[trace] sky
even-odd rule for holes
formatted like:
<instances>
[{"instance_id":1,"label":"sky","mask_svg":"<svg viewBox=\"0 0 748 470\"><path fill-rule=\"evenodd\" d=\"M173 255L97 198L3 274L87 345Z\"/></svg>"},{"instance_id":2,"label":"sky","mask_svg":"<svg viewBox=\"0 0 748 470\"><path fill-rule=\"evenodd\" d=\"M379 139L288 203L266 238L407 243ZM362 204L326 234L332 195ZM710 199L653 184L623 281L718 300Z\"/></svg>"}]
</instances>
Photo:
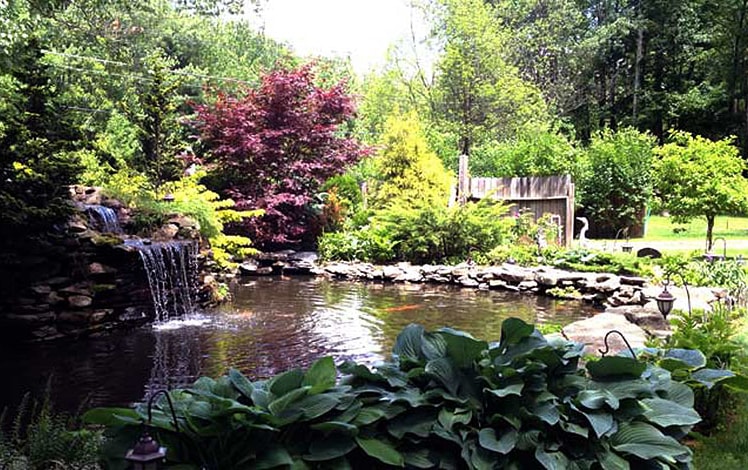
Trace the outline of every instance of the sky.
<instances>
[{"instance_id":1,"label":"sky","mask_svg":"<svg viewBox=\"0 0 748 470\"><path fill-rule=\"evenodd\" d=\"M318 55L333 57L350 57L355 71L361 75L383 64L388 47L398 41L410 37L411 15L407 0L269 0L263 4L261 16L267 36L290 45L299 56ZM417 31L423 31L423 23L416 20Z\"/></svg>"}]
</instances>

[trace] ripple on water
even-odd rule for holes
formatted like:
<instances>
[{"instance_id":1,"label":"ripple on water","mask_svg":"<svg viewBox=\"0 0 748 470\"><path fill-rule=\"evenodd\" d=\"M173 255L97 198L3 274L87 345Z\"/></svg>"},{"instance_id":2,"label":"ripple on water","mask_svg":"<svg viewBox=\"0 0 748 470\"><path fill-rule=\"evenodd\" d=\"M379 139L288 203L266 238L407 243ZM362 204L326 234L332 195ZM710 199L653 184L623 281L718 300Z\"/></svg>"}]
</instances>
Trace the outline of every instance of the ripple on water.
<instances>
[{"instance_id":1,"label":"ripple on water","mask_svg":"<svg viewBox=\"0 0 748 470\"><path fill-rule=\"evenodd\" d=\"M154 390L188 385L201 375L218 376L233 367L258 380L294 367L305 367L321 356L332 355L338 363L348 359L371 364L388 357L398 333L410 323L418 323L429 329L449 326L489 341L499 339L501 322L512 315L526 320L564 324L591 315L595 310L576 302L555 302L547 298L503 292L460 289L448 286L392 285L335 282L314 278L263 278L232 288L234 301L214 311L180 320L63 344L39 344L6 352L0 359L0 375L14 378L11 384L0 389L0 405L18 403L24 392L31 390L41 395L47 377L51 375L54 398L62 409L75 410L86 397L90 398L89 406L121 405L140 400Z\"/></svg>"}]
</instances>

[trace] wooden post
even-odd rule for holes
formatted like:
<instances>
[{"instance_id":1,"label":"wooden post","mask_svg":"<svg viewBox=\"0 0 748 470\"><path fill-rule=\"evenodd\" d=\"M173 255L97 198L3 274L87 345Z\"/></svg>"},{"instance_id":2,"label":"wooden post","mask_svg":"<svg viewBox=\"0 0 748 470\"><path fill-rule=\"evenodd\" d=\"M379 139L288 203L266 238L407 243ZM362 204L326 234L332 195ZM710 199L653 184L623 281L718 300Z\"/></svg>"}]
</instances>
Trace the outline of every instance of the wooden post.
<instances>
[{"instance_id":1,"label":"wooden post","mask_svg":"<svg viewBox=\"0 0 748 470\"><path fill-rule=\"evenodd\" d=\"M463 207L467 201L469 189L468 160L468 155L459 155L458 178L458 191L457 193L459 205Z\"/></svg>"},{"instance_id":2,"label":"wooden post","mask_svg":"<svg viewBox=\"0 0 748 470\"><path fill-rule=\"evenodd\" d=\"M575 214L574 210L575 206L575 185L572 181L571 176L567 175L566 204L565 246L570 249L573 238L573 230L575 219Z\"/></svg>"}]
</instances>

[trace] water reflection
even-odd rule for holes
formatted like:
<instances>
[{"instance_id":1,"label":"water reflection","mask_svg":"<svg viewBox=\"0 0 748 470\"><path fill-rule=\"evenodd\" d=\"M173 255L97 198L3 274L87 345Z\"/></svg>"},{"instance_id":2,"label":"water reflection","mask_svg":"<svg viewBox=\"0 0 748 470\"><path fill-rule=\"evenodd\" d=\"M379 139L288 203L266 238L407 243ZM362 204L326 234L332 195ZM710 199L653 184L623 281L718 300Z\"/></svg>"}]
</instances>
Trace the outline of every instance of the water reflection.
<instances>
[{"instance_id":1,"label":"water reflection","mask_svg":"<svg viewBox=\"0 0 748 470\"><path fill-rule=\"evenodd\" d=\"M409 323L419 323L430 329L447 326L466 331L483 339L499 339L501 322L512 315L530 322L551 322L564 324L593 313L591 308L575 302L554 302L546 298L509 293L455 288L446 286L390 285L335 282L314 278L261 278L233 288L234 301L200 317L162 325L157 330L150 327L62 344L37 344L4 352L0 361L0 375L11 378L9 386L0 388L0 405L17 404L25 391L42 392L47 377L51 375L54 398L60 408L74 411L86 397L90 398L89 406L122 405L141 400L156 390L190 384L200 375L218 376L234 366L254 378L264 378L293 367L304 367L323 355L333 355L339 363L347 358L371 364L388 356L399 331Z\"/></svg>"}]
</instances>

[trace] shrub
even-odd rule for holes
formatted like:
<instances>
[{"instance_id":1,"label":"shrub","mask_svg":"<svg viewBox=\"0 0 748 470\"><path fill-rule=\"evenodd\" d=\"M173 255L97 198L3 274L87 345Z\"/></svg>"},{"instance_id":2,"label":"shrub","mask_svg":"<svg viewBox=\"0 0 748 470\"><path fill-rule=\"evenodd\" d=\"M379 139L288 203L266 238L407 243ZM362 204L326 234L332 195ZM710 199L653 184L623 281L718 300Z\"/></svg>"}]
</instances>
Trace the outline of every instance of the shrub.
<instances>
[{"instance_id":1,"label":"shrub","mask_svg":"<svg viewBox=\"0 0 748 470\"><path fill-rule=\"evenodd\" d=\"M345 124L353 117L354 103L342 82L327 88L317 87L315 72L311 65L294 70L278 70L264 75L260 88L249 90L241 97L218 94L211 105L197 106L196 125L209 152L206 157L214 167L215 188L235 201L240 210L263 208L264 216L244 220L237 229L241 235L249 235L260 247L307 242L317 237L320 226L316 219L318 214L312 210L313 199L327 179L343 172L369 152L355 140L346 136Z\"/></svg>"},{"instance_id":2,"label":"shrub","mask_svg":"<svg viewBox=\"0 0 748 470\"><path fill-rule=\"evenodd\" d=\"M378 262L395 261L406 261L414 263L461 262L473 257L479 257L509 239L511 220L502 216L506 215L506 205L486 199L476 203L470 202L463 206L432 205L424 201L395 201L386 208L374 212L366 226L338 234L324 234L319 243L323 258Z\"/></svg>"},{"instance_id":3,"label":"shrub","mask_svg":"<svg viewBox=\"0 0 748 470\"><path fill-rule=\"evenodd\" d=\"M524 126L514 138L500 143L492 141L487 142L477 146L471 151L470 166L471 174L483 177L502 177L547 176L563 174L570 174L577 177L579 152L571 141L557 130L542 123L532 122Z\"/></svg>"},{"instance_id":4,"label":"shrub","mask_svg":"<svg viewBox=\"0 0 748 470\"><path fill-rule=\"evenodd\" d=\"M616 274L651 277L654 274L652 262L647 258L640 258L624 253L611 253L598 251L583 249L577 249L563 250L556 252L552 258L548 260L548 263L561 268L584 272L608 272Z\"/></svg>"},{"instance_id":5,"label":"shrub","mask_svg":"<svg viewBox=\"0 0 748 470\"><path fill-rule=\"evenodd\" d=\"M577 184L579 204L583 207L583 212L590 220L590 236L613 238L618 230L636 225L643 210L652 193L651 169L653 148L656 143L651 135L642 133L630 128L614 132L607 130L594 137L583 155L582 162L582 170Z\"/></svg>"},{"instance_id":6,"label":"shrub","mask_svg":"<svg viewBox=\"0 0 748 470\"><path fill-rule=\"evenodd\" d=\"M168 445L171 461L217 469L290 467L297 468L543 468L686 468L691 461L691 450L678 442L700 418L692 408L693 396L690 388L672 380L667 370L626 357L607 357L587 364L586 372L578 366L584 346L560 340L547 341L536 329L516 318L504 321L500 341L491 345L448 327L431 333L413 324L398 335L392 360L374 369L348 361L339 368L346 375L338 381L332 357L317 360L308 370L293 369L265 381L252 382L235 370L216 380L204 377L187 389L172 391L180 432L176 434L163 401L157 404L152 423L157 440ZM86 414L86 421L109 426L108 455L120 457L138 434L147 411L142 404L133 409L93 409Z\"/></svg>"},{"instance_id":7,"label":"shrub","mask_svg":"<svg viewBox=\"0 0 748 470\"><path fill-rule=\"evenodd\" d=\"M379 209L385 208L395 201L401 206L407 203L431 205L446 205L454 178L453 174L446 170L436 154L430 149L418 117L414 112L404 115L393 115L386 121L384 134L381 139L381 148L374 160L379 180L372 189L371 204L372 208Z\"/></svg>"}]
</instances>

